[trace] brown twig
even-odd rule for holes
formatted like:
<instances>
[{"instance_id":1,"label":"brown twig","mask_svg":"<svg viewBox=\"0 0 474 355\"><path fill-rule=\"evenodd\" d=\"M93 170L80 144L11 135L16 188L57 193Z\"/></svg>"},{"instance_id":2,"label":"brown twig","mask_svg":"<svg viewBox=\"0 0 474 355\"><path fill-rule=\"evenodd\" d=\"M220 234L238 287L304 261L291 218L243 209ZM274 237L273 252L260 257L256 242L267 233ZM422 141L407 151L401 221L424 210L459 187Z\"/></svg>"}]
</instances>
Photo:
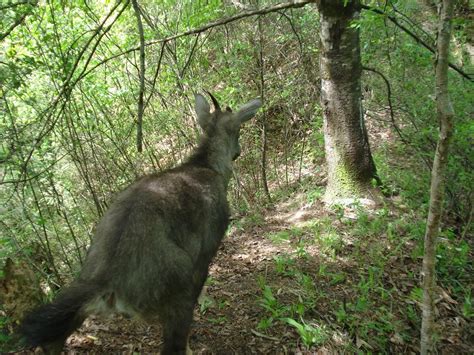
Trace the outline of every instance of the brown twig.
<instances>
[{"instance_id":1,"label":"brown twig","mask_svg":"<svg viewBox=\"0 0 474 355\"><path fill-rule=\"evenodd\" d=\"M143 25L141 17L140 10L138 5L137 0L132 0L132 4L137 20L137 26L139 34L140 42L140 61L139 78L140 84L138 101L137 106L137 150L140 154L143 149L143 125L144 103L145 77L145 45Z\"/></svg>"},{"instance_id":2,"label":"brown twig","mask_svg":"<svg viewBox=\"0 0 474 355\"><path fill-rule=\"evenodd\" d=\"M387 100L389 108L390 114L390 118L392 125L396 131L402 141L406 144L408 144L408 143L402 134L400 129L396 123L395 120L394 113L391 96L391 86L389 81L385 75L381 72L373 68L368 67L363 65L362 69L368 71L373 72L379 75L384 81L386 85L387 91Z\"/></svg>"},{"instance_id":3,"label":"brown twig","mask_svg":"<svg viewBox=\"0 0 474 355\"><path fill-rule=\"evenodd\" d=\"M159 74L164 53L164 48L166 44L166 42L163 42L161 47L160 54L158 61L156 70L151 85L150 93L145 103L145 108L147 107L152 96L155 88L157 78Z\"/></svg>"}]
</instances>

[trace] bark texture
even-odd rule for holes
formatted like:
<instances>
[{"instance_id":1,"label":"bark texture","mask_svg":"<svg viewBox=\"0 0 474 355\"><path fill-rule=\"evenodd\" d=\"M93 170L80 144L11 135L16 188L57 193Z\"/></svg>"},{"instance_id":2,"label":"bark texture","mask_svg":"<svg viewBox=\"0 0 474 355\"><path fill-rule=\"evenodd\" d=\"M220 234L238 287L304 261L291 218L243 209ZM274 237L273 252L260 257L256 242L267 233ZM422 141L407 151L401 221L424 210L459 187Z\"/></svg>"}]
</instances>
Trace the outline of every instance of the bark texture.
<instances>
[{"instance_id":1,"label":"bark texture","mask_svg":"<svg viewBox=\"0 0 474 355\"><path fill-rule=\"evenodd\" d=\"M453 11L453 0L443 0L441 4L438 31L436 66L436 92L437 114L440 126L439 137L432 168L429 211L424 242L423 275L423 302L421 338L421 354L435 353L434 332L434 319L435 307L434 303L436 282L435 274L436 256L436 245L442 211L448 154L448 150L452 134L454 113L450 101L448 91L448 62L451 27L451 19Z\"/></svg>"},{"instance_id":2,"label":"bark texture","mask_svg":"<svg viewBox=\"0 0 474 355\"><path fill-rule=\"evenodd\" d=\"M326 202L330 203L339 202L347 198L372 197L372 180L377 176L365 130L361 101L361 76L362 68L360 54L360 47L359 30L351 25L353 20L358 18L360 4L358 0L350 1L345 5L343 0L319 0L318 5L321 18L321 69L322 87L321 102L323 110L326 160L328 169L328 181L326 193Z\"/></svg>"}]
</instances>

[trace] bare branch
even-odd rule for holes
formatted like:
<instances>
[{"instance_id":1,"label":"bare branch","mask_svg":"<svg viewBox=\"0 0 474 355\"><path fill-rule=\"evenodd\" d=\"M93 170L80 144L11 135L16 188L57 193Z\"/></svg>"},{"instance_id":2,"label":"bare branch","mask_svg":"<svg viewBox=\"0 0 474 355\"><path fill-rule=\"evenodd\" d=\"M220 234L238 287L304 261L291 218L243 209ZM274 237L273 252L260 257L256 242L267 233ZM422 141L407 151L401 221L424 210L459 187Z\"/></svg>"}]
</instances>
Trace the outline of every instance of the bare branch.
<instances>
[{"instance_id":1,"label":"bare branch","mask_svg":"<svg viewBox=\"0 0 474 355\"><path fill-rule=\"evenodd\" d=\"M259 15L263 15L274 12L279 12L279 11L291 8L300 8L310 3L314 3L314 0L295 0L289 2L267 7L261 9L250 11L245 11L230 17L209 23L201 27L156 40L145 43L145 47L161 43L166 43L173 40L190 35L204 32L210 29L243 19L249 17ZM79 80L86 76L98 67L109 61L124 55L140 50L140 47L135 47L116 54L110 57L105 59L89 69Z\"/></svg>"},{"instance_id":2,"label":"bare branch","mask_svg":"<svg viewBox=\"0 0 474 355\"><path fill-rule=\"evenodd\" d=\"M145 104L145 107L149 105L148 104L153 94L156 83L157 78L160 70L163 57L164 53L164 49L166 44L166 42L163 42L161 48L160 55L158 61L157 67L153 78L151 89Z\"/></svg>"},{"instance_id":3,"label":"bare branch","mask_svg":"<svg viewBox=\"0 0 474 355\"><path fill-rule=\"evenodd\" d=\"M383 73L373 68L372 68L364 66L362 68L367 71L373 72L379 75L384 81L386 85L387 89L387 100L389 107L391 123L402 141L406 144L408 144L408 143L402 134L400 129L396 123L395 120L391 97L391 86L389 81Z\"/></svg>"},{"instance_id":4,"label":"bare branch","mask_svg":"<svg viewBox=\"0 0 474 355\"><path fill-rule=\"evenodd\" d=\"M198 34L195 38L195 40L192 47L187 59L183 67L180 72L180 76L183 77L187 69L191 62L196 49L199 42L199 36Z\"/></svg>"},{"instance_id":5,"label":"bare branch","mask_svg":"<svg viewBox=\"0 0 474 355\"><path fill-rule=\"evenodd\" d=\"M6 5L0 6L0 10L4 10L15 7L23 5L32 5L36 6L37 5L37 1L33 0L22 0L24 1L19 1L15 3L10 3Z\"/></svg>"},{"instance_id":6,"label":"bare branch","mask_svg":"<svg viewBox=\"0 0 474 355\"><path fill-rule=\"evenodd\" d=\"M64 82L59 93L48 108L41 113L41 119L46 122L44 126L40 131L37 137L35 138L33 146L28 153L24 162L24 166L26 167L34 152L44 137L53 130L65 107L66 101L62 104L56 118L49 122L62 98L69 95L76 84L82 78L93 55L102 38L110 29L123 12L128 5L129 0L126 1L123 7L119 12L110 25L109 25L104 29L105 24L109 18L123 1L119 0L107 15L101 24L94 32L94 33L81 50L72 68ZM93 40L103 29L102 35L100 35L91 51L82 71L76 80L72 81L72 78L83 56Z\"/></svg>"},{"instance_id":7,"label":"bare branch","mask_svg":"<svg viewBox=\"0 0 474 355\"><path fill-rule=\"evenodd\" d=\"M147 46L152 45L166 41L174 40L188 35L201 33L210 29L214 27L221 26L244 18L253 16L258 15L264 15L272 12L276 12L284 9L293 8L297 8L302 7L310 3L315 2L310 0L297 0L289 2L267 7L260 9L252 11L245 11L233 16L209 23L207 25L194 29L161 39L149 42L146 44Z\"/></svg>"},{"instance_id":8,"label":"bare branch","mask_svg":"<svg viewBox=\"0 0 474 355\"><path fill-rule=\"evenodd\" d=\"M7 37L14 29L23 23L26 18L30 13L29 13L27 9L26 12L21 15L6 31L5 33L1 33L0 36L0 41L1 41ZM23 1L16 3L10 4L0 7L0 10L4 10L9 8L14 7L21 5L27 5L36 6L38 2L37 1L25 0L27 1Z\"/></svg>"},{"instance_id":9,"label":"bare branch","mask_svg":"<svg viewBox=\"0 0 474 355\"><path fill-rule=\"evenodd\" d=\"M0 34L0 41L1 41L5 38L17 27L21 24L23 23L28 14L26 13L25 13L19 18L9 27L5 33Z\"/></svg>"},{"instance_id":10,"label":"bare branch","mask_svg":"<svg viewBox=\"0 0 474 355\"><path fill-rule=\"evenodd\" d=\"M379 9L366 5L361 4L361 9L368 10L381 15L386 16L389 20L406 33L416 41L432 53L435 54L436 50L423 40L412 31L405 26L400 23L397 18L394 17ZM474 81L474 78L472 78L472 74L465 73L461 68L454 64L449 62L448 66L457 72L462 76L471 82Z\"/></svg>"},{"instance_id":11,"label":"bare branch","mask_svg":"<svg viewBox=\"0 0 474 355\"><path fill-rule=\"evenodd\" d=\"M140 154L143 149L143 125L144 103L145 76L145 45L143 25L140 10L138 5L137 0L132 0L132 4L137 20L137 26L139 34L140 42L140 61L139 78L140 84L138 101L137 106L137 150Z\"/></svg>"}]
</instances>

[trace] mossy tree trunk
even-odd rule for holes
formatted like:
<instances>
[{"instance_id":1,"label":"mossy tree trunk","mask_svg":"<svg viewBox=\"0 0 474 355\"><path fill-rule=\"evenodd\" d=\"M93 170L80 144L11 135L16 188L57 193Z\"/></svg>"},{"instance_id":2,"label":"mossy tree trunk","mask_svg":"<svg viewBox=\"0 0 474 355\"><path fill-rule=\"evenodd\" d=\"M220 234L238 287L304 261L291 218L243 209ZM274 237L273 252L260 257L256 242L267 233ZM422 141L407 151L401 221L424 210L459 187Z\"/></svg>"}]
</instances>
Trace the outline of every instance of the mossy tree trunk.
<instances>
[{"instance_id":1,"label":"mossy tree trunk","mask_svg":"<svg viewBox=\"0 0 474 355\"><path fill-rule=\"evenodd\" d=\"M359 15L359 0L348 1L344 6L345 0L319 0L318 4L321 21L320 35L321 39L321 69L322 87L321 102L323 110L326 159L328 171L328 181L325 199L327 203L340 203L348 199L373 197L372 181L377 178L375 165L372 158L364 124L361 102L361 75L362 67L361 63L359 30L351 24Z\"/></svg>"}]
</instances>

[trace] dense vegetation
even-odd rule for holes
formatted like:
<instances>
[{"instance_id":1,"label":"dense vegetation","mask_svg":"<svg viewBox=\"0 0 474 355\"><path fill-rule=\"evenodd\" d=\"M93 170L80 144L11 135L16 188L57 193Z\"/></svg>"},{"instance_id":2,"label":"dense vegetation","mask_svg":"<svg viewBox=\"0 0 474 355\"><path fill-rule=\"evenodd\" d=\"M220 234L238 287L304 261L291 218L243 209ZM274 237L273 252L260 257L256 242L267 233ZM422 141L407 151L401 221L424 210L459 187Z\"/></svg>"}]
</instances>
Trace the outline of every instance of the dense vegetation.
<instances>
[{"instance_id":1,"label":"dense vegetation","mask_svg":"<svg viewBox=\"0 0 474 355\"><path fill-rule=\"evenodd\" d=\"M135 11L130 1L1 1L0 5L0 113L1 210L0 266L10 258L33 270L47 299L78 272L93 234L94 226L116 193L143 174L163 170L181 161L195 144L199 133L192 111L193 92L208 90L230 106L261 96L265 103L261 114L241 131L242 156L236 163L230 196L235 216L228 242L237 253L244 253L245 236L252 235L263 256L249 261L253 274L245 285L254 293L241 298L258 314L252 321L235 322L250 328L268 351L275 350L270 343L281 336L284 349L325 349L370 352L416 352L420 326L420 271L429 195L430 170L437 139L438 123L435 118L433 54L400 27L435 49L436 13L428 1L394 0L364 2L383 13L365 10L355 24L361 31L363 105L372 154L383 185L384 202L372 211L358 206L334 206L327 211L322 202L325 184L324 141L320 101L318 10L311 4L233 20L217 22L243 12L277 4L272 1L144 1L138 4L144 39L143 152L137 149L137 102L140 95L140 39ZM448 163L447 192L437 255L437 272L440 289L438 338L441 348L448 352L472 352L472 296L473 134L472 112L474 92L472 81L459 73L473 73L472 56L474 52L472 14L467 1L458 1L455 9L451 62L459 69L449 71L450 92L455 114L455 130ZM226 288L225 279L214 270L208 288L213 298L205 298L198 311L211 319L205 326L230 324L235 298L227 299L212 287ZM0 314L0 326L9 331L17 319L6 305ZM210 350L240 349L223 342ZM302 220L287 218L302 213L308 216ZM235 284L229 291L240 295ZM2 333L0 343L9 341Z\"/></svg>"}]
</instances>

